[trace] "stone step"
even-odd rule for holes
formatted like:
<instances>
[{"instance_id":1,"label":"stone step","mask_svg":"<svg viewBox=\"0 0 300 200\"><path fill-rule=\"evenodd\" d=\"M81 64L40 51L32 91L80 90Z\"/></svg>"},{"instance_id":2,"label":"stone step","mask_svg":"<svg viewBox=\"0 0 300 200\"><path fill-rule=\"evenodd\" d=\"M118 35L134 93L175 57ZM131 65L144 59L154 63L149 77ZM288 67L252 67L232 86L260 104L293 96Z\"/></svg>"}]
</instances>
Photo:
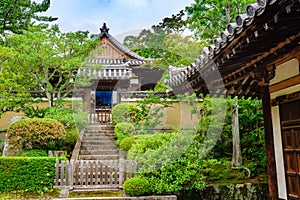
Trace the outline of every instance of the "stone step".
<instances>
[{"instance_id":1,"label":"stone step","mask_svg":"<svg viewBox=\"0 0 300 200\"><path fill-rule=\"evenodd\" d=\"M84 136L114 136L115 135L114 132L104 133L99 132L101 133L90 133L86 132L85 131Z\"/></svg>"},{"instance_id":2,"label":"stone step","mask_svg":"<svg viewBox=\"0 0 300 200\"><path fill-rule=\"evenodd\" d=\"M114 126L112 125L110 126L91 126L93 127L90 126L86 127L86 130L114 130Z\"/></svg>"},{"instance_id":3,"label":"stone step","mask_svg":"<svg viewBox=\"0 0 300 200\"><path fill-rule=\"evenodd\" d=\"M84 144L81 146L81 150L115 150L119 148L114 144L97 145L89 144Z\"/></svg>"},{"instance_id":4,"label":"stone step","mask_svg":"<svg viewBox=\"0 0 300 200\"><path fill-rule=\"evenodd\" d=\"M85 136L84 138L83 136L83 141L87 141L85 140L89 141L91 140L98 141L110 141L115 142L116 140L115 141L115 136Z\"/></svg>"},{"instance_id":5,"label":"stone step","mask_svg":"<svg viewBox=\"0 0 300 200\"><path fill-rule=\"evenodd\" d=\"M79 155L79 159L84 160L117 160L119 159L119 155L117 154L113 155Z\"/></svg>"},{"instance_id":6,"label":"stone step","mask_svg":"<svg viewBox=\"0 0 300 200\"><path fill-rule=\"evenodd\" d=\"M109 150L81 150L80 153L82 155L114 155L119 154L119 150L117 149L113 149Z\"/></svg>"},{"instance_id":7,"label":"stone step","mask_svg":"<svg viewBox=\"0 0 300 200\"><path fill-rule=\"evenodd\" d=\"M115 144L115 140L83 140L82 143L82 145L86 145L84 146L89 145L113 145Z\"/></svg>"},{"instance_id":8,"label":"stone step","mask_svg":"<svg viewBox=\"0 0 300 200\"><path fill-rule=\"evenodd\" d=\"M86 131L83 133L88 134L110 134L114 133L113 129L112 131Z\"/></svg>"}]
</instances>

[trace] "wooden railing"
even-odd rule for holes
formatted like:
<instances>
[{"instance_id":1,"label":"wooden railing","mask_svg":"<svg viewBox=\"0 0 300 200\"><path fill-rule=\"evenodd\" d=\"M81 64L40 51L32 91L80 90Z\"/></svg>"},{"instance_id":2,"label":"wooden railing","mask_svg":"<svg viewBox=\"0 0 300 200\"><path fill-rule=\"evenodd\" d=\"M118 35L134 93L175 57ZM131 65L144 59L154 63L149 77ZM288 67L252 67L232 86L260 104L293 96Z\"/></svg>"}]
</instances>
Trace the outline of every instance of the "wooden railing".
<instances>
[{"instance_id":1,"label":"wooden railing","mask_svg":"<svg viewBox=\"0 0 300 200\"><path fill-rule=\"evenodd\" d=\"M96 109L90 112L89 117L89 123L100 123L104 124L107 123L111 123L111 109L107 108L99 108L101 109Z\"/></svg>"},{"instance_id":2,"label":"wooden railing","mask_svg":"<svg viewBox=\"0 0 300 200\"><path fill-rule=\"evenodd\" d=\"M70 187L71 188L109 188L120 188L126 179L130 178L136 175L137 169L137 163L134 161L130 161L122 159L118 160L94 160L68 161L63 161L59 162L57 159L55 166L56 170L55 175L55 187L58 188Z\"/></svg>"}]
</instances>

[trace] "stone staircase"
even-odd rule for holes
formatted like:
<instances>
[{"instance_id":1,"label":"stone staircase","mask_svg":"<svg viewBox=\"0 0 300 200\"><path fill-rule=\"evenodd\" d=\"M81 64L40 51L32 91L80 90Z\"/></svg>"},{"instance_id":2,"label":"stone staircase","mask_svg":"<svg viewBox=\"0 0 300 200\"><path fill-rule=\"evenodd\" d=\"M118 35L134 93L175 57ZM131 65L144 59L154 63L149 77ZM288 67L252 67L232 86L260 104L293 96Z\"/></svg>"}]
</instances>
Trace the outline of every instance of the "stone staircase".
<instances>
[{"instance_id":1,"label":"stone staircase","mask_svg":"<svg viewBox=\"0 0 300 200\"><path fill-rule=\"evenodd\" d=\"M83 136L79 155L79 160L119 160L119 148L115 145L115 141L114 128L113 124L109 123L110 124L90 124L86 129Z\"/></svg>"}]
</instances>

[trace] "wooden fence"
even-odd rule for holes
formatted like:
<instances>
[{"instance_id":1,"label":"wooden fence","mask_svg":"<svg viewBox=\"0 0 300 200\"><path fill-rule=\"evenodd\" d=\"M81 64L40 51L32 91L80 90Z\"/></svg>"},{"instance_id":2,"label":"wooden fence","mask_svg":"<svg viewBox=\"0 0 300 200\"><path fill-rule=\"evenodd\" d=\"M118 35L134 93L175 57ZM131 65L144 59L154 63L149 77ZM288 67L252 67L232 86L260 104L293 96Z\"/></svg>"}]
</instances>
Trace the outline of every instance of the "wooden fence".
<instances>
[{"instance_id":1,"label":"wooden fence","mask_svg":"<svg viewBox=\"0 0 300 200\"><path fill-rule=\"evenodd\" d=\"M130 161L122 159L118 160L93 160L67 161L63 161L59 162L57 159L55 166L56 167L55 178L55 187L60 188L66 187L79 188L119 188L123 184L125 180L132 177L136 175L137 169L137 163L134 161Z\"/></svg>"},{"instance_id":2,"label":"wooden fence","mask_svg":"<svg viewBox=\"0 0 300 200\"><path fill-rule=\"evenodd\" d=\"M96 109L91 112L90 111L89 118L89 123L110 123L111 121L111 109L107 108L102 108L100 109Z\"/></svg>"}]
</instances>

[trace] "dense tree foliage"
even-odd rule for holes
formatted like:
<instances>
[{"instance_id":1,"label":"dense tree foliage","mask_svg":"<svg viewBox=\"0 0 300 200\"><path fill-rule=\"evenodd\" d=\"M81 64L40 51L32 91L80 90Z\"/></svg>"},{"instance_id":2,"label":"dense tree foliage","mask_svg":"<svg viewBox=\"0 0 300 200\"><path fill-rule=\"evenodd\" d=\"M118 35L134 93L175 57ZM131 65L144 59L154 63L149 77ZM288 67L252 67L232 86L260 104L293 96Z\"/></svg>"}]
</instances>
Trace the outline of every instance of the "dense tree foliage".
<instances>
[{"instance_id":1,"label":"dense tree foliage","mask_svg":"<svg viewBox=\"0 0 300 200\"><path fill-rule=\"evenodd\" d=\"M3 113L4 113L8 111L18 111L29 101L30 97L28 90L25 89L23 85L28 85L27 79L25 77L23 73L18 70L17 70L13 72L10 70L2 66L10 59L10 58L13 54L13 52L10 48L2 46L0 46L0 95L1 99L0 104L0 118Z\"/></svg>"},{"instance_id":2,"label":"dense tree foliage","mask_svg":"<svg viewBox=\"0 0 300 200\"><path fill-rule=\"evenodd\" d=\"M167 17L161 20L163 21L158 24L159 25L154 25L154 27L161 28L167 28L178 34L182 33L186 28L186 20L184 20L185 13L184 10L182 10L178 12L180 13L174 14L170 17Z\"/></svg>"},{"instance_id":3,"label":"dense tree foliage","mask_svg":"<svg viewBox=\"0 0 300 200\"><path fill-rule=\"evenodd\" d=\"M167 29L152 27L152 29L145 29L140 32L138 36L129 36L125 37L124 41L124 45L131 49L133 51L142 56L146 58L160 58L167 48L164 42L166 40L167 36L171 31Z\"/></svg>"},{"instance_id":4,"label":"dense tree foliage","mask_svg":"<svg viewBox=\"0 0 300 200\"><path fill-rule=\"evenodd\" d=\"M186 7L188 17L187 22L189 28L194 31L195 35L202 39L212 39L218 37L221 31L225 30L227 24L235 21L235 16L238 14L245 13L246 11L245 9L247 4L255 2L254 0L224 0L220 1L212 0L195 0L195 3L190 6Z\"/></svg>"},{"instance_id":5,"label":"dense tree foliage","mask_svg":"<svg viewBox=\"0 0 300 200\"><path fill-rule=\"evenodd\" d=\"M2 0L0 3L0 38L5 36L5 34L14 33L22 33L23 30L27 30L29 26L33 23L37 21L42 22L50 22L56 20L56 18L49 16L42 16L38 14L47 11L50 6L50 0L44 0L40 3L36 3L35 1L29 0Z\"/></svg>"},{"instance_id":6,"label":"dense tree foliage","mask_svg":"<svg viewBox=\"0 0 300 200\"><path fill-rule=\"evenodd\" d=\"M54 99L60 99L68 95L71 91L71 87L73 86L76 73L76 70L82 66L86 57L94 47L95 42L91 41L88 36L88 32L78 31L74 33L61 33L57 25L47 29L42 29L38 27L32 27L27 31L23 31L23 34L15 34L8 37L7 36L6 47L0 47L0 48L10 48L13 53L9 57L6 61L2 63L2 68L9 70L13 73L17 71L24 75L24 81L30 81L36 84L32 85L32 88L44 91L51 107L53 105ZM24 90L27 86L23 84Z\"/></svg>"},{"instance_id":7,"label":"dense tree foliage","mask_svg":"<svg viewBox=\"0 0 300 200\"><path fill-rule=\"evenodd\" d=\"M188 6L177 14L173 14L171 17L167 17L163 19L156 27L168 28L177 31L182 31L187 28L191 30L197 38L209 43L215 38L219 37L221 31L225 30L227 24L235 21L235 16L238 14L244 13L247 11L245 9L248 4L256 2L254 0L195 0L195 2Z\"/></svg>"},{"instance_id":8,"label":"dense tree foliage","mask_svg":"<svg viewBox=\"0 0 300 200\"><path fill-rule=\"evenodd\" d=\"M124 41L124 45L125 45L133 51L145 58L151 58L155 60L151 63L151 67L160 68L158 69L164 70L164 73L156 88L156 91L164 92L167 88L167 86L163 84L165 79L169 78L168 67L171 66L184 67L190 65L200 53L203 47L203 43L195 40L195 38L191 36L184 36L170 31L170 29L153 26L153 29L149 30L142 30L138 36L127 36Z\"/></svg>"}]
</instances>

